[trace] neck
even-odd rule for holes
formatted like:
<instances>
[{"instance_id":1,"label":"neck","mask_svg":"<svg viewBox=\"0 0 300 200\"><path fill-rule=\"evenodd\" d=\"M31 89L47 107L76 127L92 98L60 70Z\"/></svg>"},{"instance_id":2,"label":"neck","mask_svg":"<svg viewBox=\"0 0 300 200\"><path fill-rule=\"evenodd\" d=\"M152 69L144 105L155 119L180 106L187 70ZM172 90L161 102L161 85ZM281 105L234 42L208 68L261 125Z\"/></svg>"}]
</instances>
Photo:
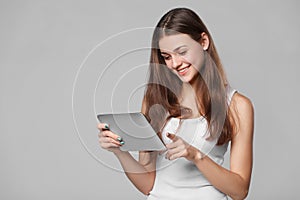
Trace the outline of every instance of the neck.
<instances>
[{"instance_id":1,"label":"neck","mask_svg":"<svg viewBox=\"0 0 300 200\"><path fill-rule=\"evenodd\" d=\"M189 99L194 99L195 97L195 91L193 87L189 83L185 83L185 81L182 85L182 87L180 97L179 99L184 100L182 101Z\"/></svg>"},{"instance_id":2,"label":"neck","mask_svg":"<svg viewBox=\"0 0 300 200\"><path fill-rule=\"evenodd\" d=\"M181 92L180 94L179 101L182 106L189 107L192 111L192 113L193 117L197 117L199 115L197 103L197 100L194 88L188 83L183 83Z\"/></svg>"}]
</instances>

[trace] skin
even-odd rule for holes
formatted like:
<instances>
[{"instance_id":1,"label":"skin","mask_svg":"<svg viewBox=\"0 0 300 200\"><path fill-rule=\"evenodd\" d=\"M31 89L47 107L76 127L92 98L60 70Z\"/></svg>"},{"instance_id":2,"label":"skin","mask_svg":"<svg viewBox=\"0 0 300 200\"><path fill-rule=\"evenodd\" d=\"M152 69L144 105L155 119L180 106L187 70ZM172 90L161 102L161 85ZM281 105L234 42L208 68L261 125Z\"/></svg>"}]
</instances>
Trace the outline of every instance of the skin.
<instances>
[{"instance_id":1,"label":"skin","mask_svg":"<svg viewBox=\"0 0 300 200\"><path fill-rule=\"evenodd\" d=\"M159 41L159 45L161 53L165 61L167 67L182 80L185 85L190 85L194 88L194 79L204 62L204 52L203 48L206 49L208 45L208 37L204 32L202 35L202 42L201 40L202 45L198 42L192 39L188 35L184 34L178 34L169 36L165 36ZM179 70L189 66L191 66L185 75L180 75L178 71Z\"/></svg>"},{"instance_id":2,"label":"skin","mask_svg":"<svg viewBox=\"0 0 300 200\"><path fill-rule=\"evenodd\" d=\"M166 145L167 149L166 158L172 160L182 157L194 163L197 168L201 171L212 185L235 200L243 199L247 196L250 183L252 167L253 147L254 111L252 103L248 98L240 93L236 92L233 96L229 108L233 112L233 117L236 122L236 130L231 142L230 159L230 168L229 170L217 164L206 155L204 158L200 150L190 145L181 138L173 134L168 134L168 136L173 142ZM170 69L183 81L183 88L181 94L180 101L182 105L189 107L194 111L197 110L194 93L194 79L203 63L203 59L202 55L209 45L209 40L206 34L202 33L202 39L198 42L192 39L187 35L181 34L165 36L159 41L159 45L167 66ZM122 152L119 148L121 145L117 139L118 135L105 128L105 124L98 123L98 129L100 130L99 137L99 142L101 147L110 151L116 155L130 180L139 190L145 194L149 194L153 187L155 178L155 169L157 152L139 152L139 161L137 161L127 152ZM180 75L179 70L189 66L188 70L184 75ZM142 113L146 110L143 102L142 109ZM195 112L192 116L196 117L200 114Z\"/></svg>"}]
</instances>

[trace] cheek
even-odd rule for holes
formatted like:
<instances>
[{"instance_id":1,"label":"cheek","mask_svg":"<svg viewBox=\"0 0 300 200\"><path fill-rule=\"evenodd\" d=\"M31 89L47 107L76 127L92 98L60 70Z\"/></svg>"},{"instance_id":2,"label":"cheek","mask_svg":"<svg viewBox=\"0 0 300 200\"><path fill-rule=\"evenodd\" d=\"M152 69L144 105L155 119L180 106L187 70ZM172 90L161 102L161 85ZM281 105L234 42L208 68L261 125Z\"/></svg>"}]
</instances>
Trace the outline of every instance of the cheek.
<instances>
[{"instance_id":1,"label":"cheek","mask_svg":"<svg viewBox=\"0 0 300 200\"><path fill-rule=\"evenodd\" d=\"M194 51L191 55L190 53L189 58L186 59L189 59L190 63L198 70L201 70L199 69L203 66L204 60L204 52L200 50L198 51Z\"/></svg>"},{"instance_id":2,"label":"cheek","mask_svg":"<svg viewBox=\"0 0 300 200\"><path fill-rule=\"evenodd\" d=\"M172 67L172 60L165 60L166 65L170 70Z\"/></svg>"}]
</instances>

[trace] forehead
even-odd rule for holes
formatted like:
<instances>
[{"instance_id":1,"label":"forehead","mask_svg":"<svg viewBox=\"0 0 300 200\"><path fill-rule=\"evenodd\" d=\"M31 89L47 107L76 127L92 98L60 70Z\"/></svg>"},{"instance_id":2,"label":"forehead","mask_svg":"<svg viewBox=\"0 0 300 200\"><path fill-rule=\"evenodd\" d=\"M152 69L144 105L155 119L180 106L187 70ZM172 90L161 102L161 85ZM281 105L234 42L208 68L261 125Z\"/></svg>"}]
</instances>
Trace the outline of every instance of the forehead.
<instances>
[{"instance_id":1,"label":"forehead","mask_svg":"<svg viewBox=\"0 0 300 200\"><path fill-rule=\"evenodd\" d=\"M174 35L170 35L164 36L159 40L159 48L163 51L172 51L178 47L183 45L190 46L194 45L195 42L189 35L185 34L178 34Z\"/></svg>"}]
</instances>

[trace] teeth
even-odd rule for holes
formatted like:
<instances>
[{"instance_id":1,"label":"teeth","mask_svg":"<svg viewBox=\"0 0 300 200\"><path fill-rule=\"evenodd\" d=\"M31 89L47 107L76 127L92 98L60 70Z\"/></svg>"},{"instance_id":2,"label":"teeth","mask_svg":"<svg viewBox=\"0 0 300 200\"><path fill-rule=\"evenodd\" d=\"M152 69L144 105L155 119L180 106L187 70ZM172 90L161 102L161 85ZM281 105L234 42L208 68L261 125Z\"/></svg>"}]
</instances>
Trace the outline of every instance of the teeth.
<instances>
[{"instance_id":1,"label":"teeth","mask_svg":"<svg viewBox=\"0 0 300 200\"><path fill-rule=\"evenodd\" d=\"M185 70L189 67L185 67L187 68L184 68L178 71L181 72L185 71Z\"/></svg>"}]
</instances>

